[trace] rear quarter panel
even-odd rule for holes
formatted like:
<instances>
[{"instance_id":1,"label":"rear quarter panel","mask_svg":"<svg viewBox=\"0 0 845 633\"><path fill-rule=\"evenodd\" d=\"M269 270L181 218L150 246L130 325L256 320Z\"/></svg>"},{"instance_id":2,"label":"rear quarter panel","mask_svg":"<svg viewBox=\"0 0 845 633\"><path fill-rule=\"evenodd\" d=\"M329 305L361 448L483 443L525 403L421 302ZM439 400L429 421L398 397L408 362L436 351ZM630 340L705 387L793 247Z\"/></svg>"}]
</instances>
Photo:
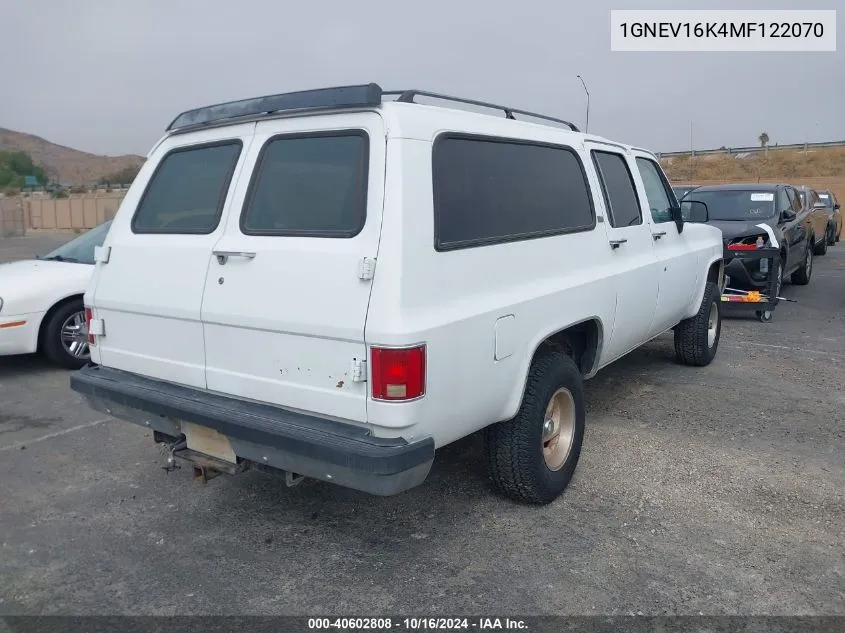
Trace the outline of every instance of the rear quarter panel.
<instances>
[{"instance_id":1,"label":"rear quarter panel","mask_svg":"<svg viewBox=\"0 0 845 633\"><path fill-rule=\"evenodd\" d=\"M568 325L595 318L601 324L599 335L612 327L615 308L615 282L610 260L600 255L609 251L604 223L589 231L443 252L434 250L431 140L389 139L382 241L365 334L368 345L403 345L426 342L427 348L426 396L412 403L368 402L368 420L377 435L400 435L409 439L431 435L438 447L515 414L520 402L529 365L539 342ZM497 331L499 348L510 355L496 360ZM507 327L497 328L497 321L504 316ZM583 163L588 164L585 154L578 152Z\"/></svg>"}]
</instances>

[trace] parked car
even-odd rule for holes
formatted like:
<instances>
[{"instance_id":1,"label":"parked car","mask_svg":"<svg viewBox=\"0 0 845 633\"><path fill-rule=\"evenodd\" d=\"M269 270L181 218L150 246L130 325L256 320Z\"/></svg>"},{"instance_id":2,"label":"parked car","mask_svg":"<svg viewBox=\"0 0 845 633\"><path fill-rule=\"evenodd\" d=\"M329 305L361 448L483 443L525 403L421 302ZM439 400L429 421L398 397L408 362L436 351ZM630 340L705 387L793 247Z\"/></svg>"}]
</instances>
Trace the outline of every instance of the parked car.
<instances>
[{"instance_id":1,"label":"parked car","mask_svg":"<svg viewBox=\"0 0 845 633\"><path fill-rule=\"evenodd\" d=\"M832 213L833 230L829 238L828 244L832 245L840 241L843 223L840 205L834 193L830 190L823 190L818 192L819 198L827 207Z\"/></svg>"},{"instance_id":2,"label":"parked car","mask_svg":"<svg viewBox=\"0 0 845 633\"><path fill-rule=\"evenodd\" d=\"M672 187L678 201L680 201L691 191L695 190L699 186L695 185L677 185Z\"/></svg>"},{"instance_id":3,"label":"parked car","mask_svg":"<svg viewBox=\"0 0 845 633\"><path fill-rule=\"evenodd\" d=\"M399 493L425 481L437 449L483 428L490 477L500 492L523 502L548 503L564 490L578 463L585 425L584 380L647 341L673 328L678 361L695 367L710 364L717 352L720 334L721 234L711 226L684 223L667 179L653 153L582 133L564 120L542 125L514 119L529 113L486 103L506 117L414 103L419 95L447 104L466 100L408 90L384 101L381 87L371 84L265 97L192 110L177 116L142 168L118 210L85 297L93 364L72 375L71 385L93 408L151 429L172 460L188 461L201 477L253 468L284 474L291 486L306 476L380 495Z\"/></svg>"},{"instance_id":4,"label":"parked car","mask_svg":"<svg viewBox=\"0 0 845 633\"><path fill-rule=\"evenodd\" d=\"M94 248L102 244L112 222L107 221L68 242L44 256L34 259L11 262L0 265L0 355L27 354L40 351L53 363L66 368L77 369L88 362L90 354L87 341L83 299L83 294L94 270Z\"/></svg>"},{"instance_id":5,"label":"parked car","mask_svg":"<svg viewBox=\"0 0 845 633\"><path fill-rule=\"evenodd\" d=\"M784 184L748 184L703 185L687 195L684 202L696 201L706 203L708 211L708 223L722 230L725 246L736 243L747 244L756 243L759 237L766 244L773 244L772 236L781 250L781 259L776 272L776 287L778 294L786 276L790 276L793 283L803 285L809 283L812 272L815 236L808 212L804 209L794 188ZM741 288L763 290L767 288L768 260L735 257L725 267L732 286Z\"/></svg>"},{"instance_id":6,"label":"parked car","mask_svg":"<svg viewBox=\"0 0 845 633\"><path fill-rule=\"evenodd\" d=\"M831 239L835 240L835 220L833 216L833 209L829 208L820 198L817 191L807 186L797 188L804 208L810 218L813 227L815 238L814 255L825 255Z\"/></svg>"}]
</instances>

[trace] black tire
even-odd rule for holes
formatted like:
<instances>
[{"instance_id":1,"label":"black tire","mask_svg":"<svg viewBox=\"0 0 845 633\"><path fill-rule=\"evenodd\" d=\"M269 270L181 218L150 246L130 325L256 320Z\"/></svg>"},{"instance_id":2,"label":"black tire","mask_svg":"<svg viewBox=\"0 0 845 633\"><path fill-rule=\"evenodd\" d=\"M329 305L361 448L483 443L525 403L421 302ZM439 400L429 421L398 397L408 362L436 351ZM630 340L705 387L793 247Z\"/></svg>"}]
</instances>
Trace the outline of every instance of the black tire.
<instances>
[{"instance_id":1,"label":"black tire","mask_svg":"<svg viewBox=\"0 0 845 633\"><path fill-rule=\"evenodd\" d=\"M835 230L836 228L832 223L828 228L826 235L827 241L827 246L831 246L835 245L836 241Z\"/></svg>"},{"instance_id":2,"label":"black tire","mask_svg":"<svg viewBox=\"0 0 845 633\"><path fill-rule=\"evenodd\" d=\"M488 472L494 486L503 495L522 503L546 504L556 499L569 484L579 460L585 425L585 409L582 375L572 358L560 351L550 350L538 354L529 371L522 403L514 419L491 425L485 429L485 452ZM543 454L543 433L547 408L554 394L562 389L568 390L574 414L573 432L569 451L561 465L554 471L548 466Z\"/></svg>"},{"instance_id":3,"label":"black tire","mask_svg":"<svg viewBox=\"0 0 845 633\"><path fill-rule=\"evenodd\" d=\"M717 352L720 338L722 321L721 314L721 298L718 286L714 283L707 282L701 305L697 314L679 323L674 329L674 341L676 357L682 364L701 367L710 364L715 357ZM711 326L715 326L715 332L711 341ZM715 317L715 323L711 323L713 317Z\"/></svg>"},{"instance_id":4,"label":"black tire","mask_svg":"<svg viewBox=\"0 0 845 633\"><path fill-rule=\"evenodd\" d=\"M42 333L41 348L47 359L52 363L61 367L72 369L79 369L88 362L90 355L87 345L87 340L80 337L88 337L84 327L79 339L86 340L84 347L85 353L79 356L73 355L65 346L62 341L62 330L68 320L80 314L84 324L84 306L81 298L66 303L53 312L46 322Z\"/></svg>"},{"instance_id":5,"label":"black tire","mask_svg":"<svg viewBox=\"0 0 845 633\"><path fill-rule=\"evenodd\" d=\"M828 241L827 238L827 233L825 233L819 241L814 243L813 250L813 254L817 256L824 256L827 252Z\"/></svg>"},{"instance_id":6,"label":"black tire","mask_svg":"<svg viewBox=\"0 0 845 633\"><path fill-rule=\"evenodd\" d=\"M810 244L809 240L806 248L803 262L800 268L793 272L791 276L792 283L796 285L807 285L810 281L812 275L814 251Z\"/></svg>"},{"instance_id":7,"label":"black tire","mask_svg":"<svg viewBox=\"0 0 845 633\"><path fill-rule=\"evenodd\" d=\"M756 314L757 318L763 323L768 323L772 321L773 314L769 309L764 311L757 311Z\"/></svg>"}]
</instances>

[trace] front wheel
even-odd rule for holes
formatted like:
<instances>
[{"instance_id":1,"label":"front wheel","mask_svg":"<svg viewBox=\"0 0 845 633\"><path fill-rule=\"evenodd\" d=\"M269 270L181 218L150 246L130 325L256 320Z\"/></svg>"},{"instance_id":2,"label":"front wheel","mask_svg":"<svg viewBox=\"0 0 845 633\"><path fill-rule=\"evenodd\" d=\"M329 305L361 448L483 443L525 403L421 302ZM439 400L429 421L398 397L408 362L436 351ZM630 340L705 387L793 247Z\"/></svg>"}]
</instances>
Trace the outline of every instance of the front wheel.
<instances>
[{"instance_id":1,"label":"front wheel","mask_svg":"<svg viewBox=\"0 0 845 633\"><path fill-rule=\"evenodd\" d=\"M85 365L90 359L90 351L87 339L87 330L83 302L79 300L73 300L58 308L48 319L44 326L42 342L42 350L47 359L54 364L70 369L78 369Z\"/></svg>"},{"instance_id":2,"label":"front wheel","mask_svg":"<svg viewBox=\"0 0 845 633\"><path fill-rule=\"evenodd\" d=\"M691 366L707 366L715 357L720 339L721 327L721 297L718 286L714 283L707 282L701 305L697 314L679 323L674 330L674 341L676 357L683 364Z\"/></svg>"},{"instance_id":3,"label":"front wheel","mask_svg":"<svg viewBox=\"0 0 845 633\"><path fill-rule=\"evenodd\" d=\"M829 246L833 246L837 242L835 232L836 227L834 225L830 225L826 234L827 244Z\"/></svg>"},{"instance_id":4,"label":"front wheel","mask_svg":"<svg viewBox=\"0 0 845 633\"><path fill-rule=\"evenodd\" d=\"M547 504L557 498L569 484L579 459L585 426L585 409L582 375L572 358L560 351L550 350L538 356L532 363L527 380L523 400L519 410L513 419L489 426L485 431L485 451L488 472L495 488L504 495L519 502L538 504Z\"/></svg>"}]
</instances>

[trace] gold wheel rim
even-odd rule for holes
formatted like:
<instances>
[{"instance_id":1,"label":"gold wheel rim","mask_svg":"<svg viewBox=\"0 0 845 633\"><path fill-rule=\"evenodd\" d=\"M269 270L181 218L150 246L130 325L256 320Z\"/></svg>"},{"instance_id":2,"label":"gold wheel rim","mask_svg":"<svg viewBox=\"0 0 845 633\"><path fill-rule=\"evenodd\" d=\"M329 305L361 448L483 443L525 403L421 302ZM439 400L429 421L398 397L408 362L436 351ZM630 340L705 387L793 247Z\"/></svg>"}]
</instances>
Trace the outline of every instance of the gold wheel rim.
<instances>
[{"instance_id":1,"label":"gold wheel rim","mask_svg":"<svg viewBox=\"0 0 845 633\"><path fill-rule=\"evenodd\" d=\"M557 471L564 465L571 451L574 436L575 422L575 406L574 399L570 391L565 388L560 388L552 395L546 409L544 418L542 438L542 450L545 463L550 470Z\"/></svg>"}]
</instances>

